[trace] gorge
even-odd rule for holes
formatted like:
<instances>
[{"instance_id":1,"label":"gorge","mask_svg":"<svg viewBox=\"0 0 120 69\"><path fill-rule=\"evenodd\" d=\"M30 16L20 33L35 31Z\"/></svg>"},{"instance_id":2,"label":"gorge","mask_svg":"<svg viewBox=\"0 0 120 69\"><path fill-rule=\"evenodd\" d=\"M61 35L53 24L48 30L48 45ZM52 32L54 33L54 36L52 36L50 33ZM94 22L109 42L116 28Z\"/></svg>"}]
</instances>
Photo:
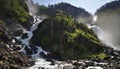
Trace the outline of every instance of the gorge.
<instances>
[{"instance_id":1,"label":"gorge","mask_svg":"<svg viewBox=\"0 0 120 69\"><path fill-rule=\"evenodd\" d=\"M78 8L66 3L61 3L47 7L32 3L34 2L30 0L23 1L15 0L10 0L7 2L3 0L1 0L0 3L1 8L6 9L4 10L0 10L0 51L1 49L0 58L0 68L3 69L89 69L93 68L98 69L119 69L120 67L119 63L120 57L120 53L119 49L114 46L114 43L112 44L111 36L107 35L112 35L106 32L105 28L98 23L100 22L101 24L100 18L100 14L102 13L97 13L93 16L85 10L82 8ZM118 3L120 2L118 1L114 1ZM71 9L71 12L68 10ZM75 12L73 11L76 10Z\"/></svg>"}]
</instances>

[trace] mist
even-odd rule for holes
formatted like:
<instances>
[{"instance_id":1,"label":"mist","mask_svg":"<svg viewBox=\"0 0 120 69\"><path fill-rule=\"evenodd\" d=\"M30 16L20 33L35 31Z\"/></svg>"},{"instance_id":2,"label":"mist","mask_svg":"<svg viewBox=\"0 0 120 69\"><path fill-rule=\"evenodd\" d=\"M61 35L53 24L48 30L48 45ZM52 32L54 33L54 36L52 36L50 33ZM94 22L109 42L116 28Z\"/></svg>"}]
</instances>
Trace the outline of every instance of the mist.
<instances>
[{"instance_id":1,"label":"mist","mask_svg":"<svg viewBox=\"0 0 120 69\"><path fill-rule=\"evenodd\" d=\"M102 38L105 42L113 44L115 49L119 49L120 51L120 15L119 15L116 13L105 13L102 15L98 16L98 21L97 19L96 23L99 27L103 29L104 33L104 37Z\"/></svg>"},{"instance_id":2,"label":"mist","mask_svg":"<svg viewBox=\"0 0 120 69\"><path fill-rule=\"evenodd\" d=\"M77 22L79 23L88 24L92 22L92 16L88 17L78 16L76 19Z\"/></svg>"},{"instance_id":3,"label":"mist","mask_svg":"<svg viewBox=\"0 0 120 69\"><path fill-rule=\"evenodd\" d=\"M39 6L37 4L33 4L35 3L31 0L26 0L27 5L29 10L29 13L36 14L38 13L39 9L38 10Z\"/></svg>"}]
</instances>

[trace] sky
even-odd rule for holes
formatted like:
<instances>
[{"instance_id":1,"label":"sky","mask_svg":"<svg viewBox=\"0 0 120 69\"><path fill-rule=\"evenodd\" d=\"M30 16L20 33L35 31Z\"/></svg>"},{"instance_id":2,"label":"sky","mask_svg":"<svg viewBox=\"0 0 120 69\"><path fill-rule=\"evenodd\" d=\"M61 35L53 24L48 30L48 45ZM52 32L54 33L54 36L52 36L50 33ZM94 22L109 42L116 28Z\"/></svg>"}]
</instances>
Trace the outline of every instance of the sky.
<instances>
[{"instance_id":1,"label":"sky","mask_svg":"<svg viewBox=\"0 0 120 69\"><path fill-rule=\"evenodd\" d=\"M32 1L37 2L41 5L49 6L47 5L52 4L56 4L62 2L71 3L69 4L73 5L77 7L81 7L85 9L87 11L93 14L95 13L97 9L106 3L113 1L115 0L34 0Z\"/></svg>"}]
</instances>

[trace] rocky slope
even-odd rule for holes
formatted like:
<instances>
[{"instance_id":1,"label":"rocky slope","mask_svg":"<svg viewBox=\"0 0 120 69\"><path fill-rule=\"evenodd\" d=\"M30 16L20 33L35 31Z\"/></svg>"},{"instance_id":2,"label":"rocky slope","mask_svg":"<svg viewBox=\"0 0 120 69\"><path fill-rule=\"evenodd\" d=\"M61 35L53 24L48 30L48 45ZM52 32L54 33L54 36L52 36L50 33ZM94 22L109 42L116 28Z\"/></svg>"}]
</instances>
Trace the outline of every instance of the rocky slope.
<instances>
[{"instance_id":1,"label":"rocky slope","mask_svg":"<svg viewBox=\"0 0 120 69\"><path fill-rule=\"evenodd\" d=\"M22 69L22 67L29 66L30 66L34 65L34 61L27 57L28 56L21 54L23 53L21 53L17 51L21 48L19 47L20 43L15 41L15 39L12 43L12 40L14 36L15 35L19 32L16 31L20 28L24 27L29 28L30 24L25 23L28 21L29 21L30 16L29 15L27 6L25 2L25 0L20 1L18 0L7 0L9 1L0 0L0 52L1 50L0 55L0 69ZM19 35L21 34L20 32Z\"/></svg>"},{"instance_id":2,"label":"rocky slope","mask_svg":"<svg viewBox=\"0 0 120 69\"><path fill-rule=\"evenodd\" d=\"M1 42L0 45L0 52L1 50L0 55L0 69L22 69L24 67L28 67L34 65L34 61L27 57L25 56L27 55L24 55L21 53L17 51L14 51L18 49L13 48L17 46L13 45L9 45L5 43Z\"/></svg>"},{"instance_id":3,"label":"rocky slope","mask_svg":"<svg viewBox=\"0 0 120 69\"><path fill-rule=\"evenodd\" d=\"M92 55L96 57L99 56L97 57L101 56L100 57L102 56L99 54L103 54L103 55L102 59L103 58L105 57L103 51L103 46L100 42L97 37L93 32L93 31L87 28L88 27L82 24L80 24L74 21L74 19L70 16L61 11L57 11L56 13L52 15L53 16L46 19L41 23L40 23L38 28L35 32L34 30L34 35L31 41L32 44L33 42L33 44L38 46L39 45L45 50L51 53L52 56L49 58L53 57L51 58L66 59L78 59L88 57L92 57Z\"/></svg>"}]
</instances>

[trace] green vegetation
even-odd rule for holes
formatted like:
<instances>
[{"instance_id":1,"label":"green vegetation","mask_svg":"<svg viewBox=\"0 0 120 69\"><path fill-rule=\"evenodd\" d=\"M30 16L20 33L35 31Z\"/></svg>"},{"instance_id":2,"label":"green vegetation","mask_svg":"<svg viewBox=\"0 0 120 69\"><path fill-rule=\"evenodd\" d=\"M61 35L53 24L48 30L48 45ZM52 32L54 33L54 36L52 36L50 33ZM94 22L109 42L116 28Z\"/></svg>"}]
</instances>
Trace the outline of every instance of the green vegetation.
<instances>
[{"instance_id":1,"label":"green vegetation","mask_svg":"<svg viewBox=\"0 0 120 69\"><path fill-rule=\"evenodd\" d=\"M48 7L40 6L39 9L41 14L45 14L49 16L48 18L47 18L41 23L36 31L34 31L34 35L31 41L32 44L41 45L44 50L48 51L53 54L56 55L56 58L59 54L59 58L62 59L77 59L90 57L91 58L96 57L96 56L102 59L106 56L105 55L103 52L103 46L100 42L97 37L93 32L92 30L88 29L86 25L84 25L81 23L76 22L75 19L78 15L87 17L91 17L91 15L83 9L82 8L78 8L66 3L61 3L57 5L52 5ZM2 34L9 25L9 28L7 32L7 33L11 32L15 34L16 35L17 35L22 32L20 31L15 32L16 30L16 28L21 27L21 25L27 26L27 24L25 23L29 17L29 15L27 11L28 10L24 0L10 0L4 1L6 0L0 0L0 34ZM50 14L51 12L51 16ZM10 35L9 33L8 35ZM69 10L70 9L72 10ZM74 11L75 10L77 11Z\"/></svg>"},{"instance_id":2,"label":"green vegetation","mask_svg":"<svg viewBox=\"0 0 120 69\"><path fill-rule=\"evenodd\" d=\"M91 59L100 58L98 59L103 59L108 56L104 53L102 51L101 53L90 56L91 57L93 58Z\"/></svg>"},{"instance_id":3,"label":"green vegetation","mask_svg":"<svg viewBox=\"0 0 120 69\"><path fill-rule=\"evenodd\" d=\"M41 23L40 24L38 28L34 33L34 35L31 42L34 41L38 44L42 46L42 48L56 55L60 54L59 55L61 59L77 59L89 57L91 58L93 58L89 56L94 55L98 55L103 52L103 46L100 42L97 37L93 32L93 31L87 28L87 26L86 26L81 23L80 24L78 23L70 16L61 11L57 11L56 13L52 15L53 16L46 19Z\"/></svg>"},{"instance_id":4,"label":"green vegetation","mask_svg":"<svg viewBox=\"0 0 120 69\"><path fill-rule=\"evenodd\" d=\"M9 19L16 21L25 22L29 16L28 12L26 11L27 9L26 10L27 5L25 4L25 0L10 0L4 1L6 0L0 0L0 9L1 7L0 12L0 18L4 18Z\"/></svg>"}]
</instances>

